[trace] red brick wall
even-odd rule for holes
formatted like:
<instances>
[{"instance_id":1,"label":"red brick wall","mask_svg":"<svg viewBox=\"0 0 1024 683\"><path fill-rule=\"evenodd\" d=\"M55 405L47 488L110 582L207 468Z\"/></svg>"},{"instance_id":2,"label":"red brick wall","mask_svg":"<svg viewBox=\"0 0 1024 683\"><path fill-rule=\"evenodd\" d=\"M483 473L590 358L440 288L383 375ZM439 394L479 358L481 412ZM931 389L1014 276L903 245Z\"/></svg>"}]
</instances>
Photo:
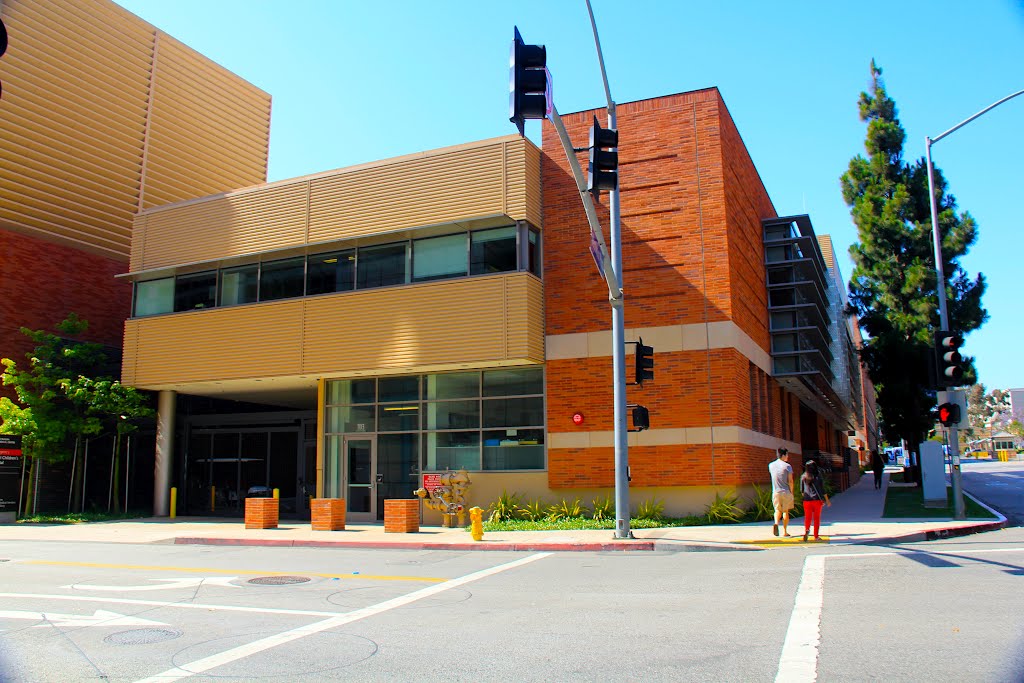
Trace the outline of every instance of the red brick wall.
<instances>
[{"instance_id":1,"label":"red brick wall","mask_svg":"<svg viewBox=\"0 0 1024 683\"><path fill-rule=\"evenodd\" d=\"M761 219L777 215L716 88L618 105L622 244L626 328L638 328L732 320L766 351L769 347ZM736 425L782 437L782 400L777 383L758 369L753 392L749 360L734 348L674 352L656 351L656 381L627 389L627 400L648 406L655 429ZM544 244L547 335L609 330L611 318L606 288L588 252L589 227L559 139L550 123L543 130ZM633 486L724 485L766 481L773 449L722 443L629 448ZM610 357L548 361L548 432L612 431L613 415ZM549 449L549 485L553 488L613 486L613 448L609 448ZM587 111L562 117L574 145L585 146L594 113L604 123L604 111ZM601 205L598 212L608 241L608 207ZM584 425L572 425L571 414L584 412ZM588 155L577 155L585 169ZM752 405L759 418L752 424Z\"/></svg>"},{"instance_id":2,"label":"red brick wall","mask_svg":"<svg viewBox=\"0 0 1024 683\"><path fill-rule=\"evenodd\" d=\"M118 348L122 346L124 321L130 315L131 285L113 277L127 271L127 263L88 253L10 231L0 229L0 357L12 358L21 365L32 344L19 331L20 327L53 330L55 325L72 312L89 321L89 330L82 338Z\"/></svg>"}]
</instances>

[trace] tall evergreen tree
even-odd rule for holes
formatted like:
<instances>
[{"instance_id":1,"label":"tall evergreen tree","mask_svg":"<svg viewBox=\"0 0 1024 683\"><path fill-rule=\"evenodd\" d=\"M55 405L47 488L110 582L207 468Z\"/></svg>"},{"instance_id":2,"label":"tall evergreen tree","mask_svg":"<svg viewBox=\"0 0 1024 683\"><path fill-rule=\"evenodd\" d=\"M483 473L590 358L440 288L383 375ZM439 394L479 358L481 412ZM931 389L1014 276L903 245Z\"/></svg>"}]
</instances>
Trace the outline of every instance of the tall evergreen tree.
<instances>
[{"instance_id":1,"label":"tall evergreen tree","mask_svg":"<svg viewBox=\"0 0 1024 683\"><path fill-rule=\"evenodd\" d=\"M858 241L849 250L855 265L849 285L850 312L856 315L867 334L860 357L877 389L883 434L892 443L904 438L913 445L921 441L934 421L928 416L936 401L928 388L926 354L933 343L932 332L940 327L926 160L922 158L908 164L902 157L906 134L898 118L895 102L888 95L881 78L882 70L872 60L870 92L862 92L859 101L860 118L867 123L866 156L856 155L841 178L842 192L858 230ZM977 224L967 212L959 212L941 172L935 169L934 177L950 329L965 335L981 326L988 317L980 302L986 284L982 274L972 280L958 262L977 238ZM972 358L966 358L964 384L974 383L976 376Z\"/></svg>"}]
</instances>

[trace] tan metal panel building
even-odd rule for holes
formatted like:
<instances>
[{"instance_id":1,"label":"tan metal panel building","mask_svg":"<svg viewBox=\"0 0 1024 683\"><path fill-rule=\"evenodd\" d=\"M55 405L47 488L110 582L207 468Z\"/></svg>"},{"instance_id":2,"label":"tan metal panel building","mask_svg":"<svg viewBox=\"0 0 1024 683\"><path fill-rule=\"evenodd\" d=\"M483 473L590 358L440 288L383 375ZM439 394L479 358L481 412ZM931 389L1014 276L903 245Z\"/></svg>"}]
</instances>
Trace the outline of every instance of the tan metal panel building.
<instances>
[{"instance_id":1,"label":"tan metal panel building","mask_svg":"<svg viewBox=\"0 0 1024 683\"><path fill-rule=\"evenodd\" d=\"M540 151L523 137L510 136L401 157L235 191L190 202L144 210L136 217L131 268L133 273L189 263L228 259L312 244L406 232L432 226L503 219L522 220L541 226Z\"/></svg>"},{"instance_id":2,"label":"tan metal panel building","mask_svg":"<svg viewBox=\"0 0 1024 683\"><path fill-rule=\"evenodd\" d=\"M266 181L270 112L270 96L108 0L5 0L0 7L9 35L9 48L0 63L0 81L3 85L3 124L0 140L0 227L120 260L128 259L133 216L139 208L206 195Z\"/></svg>"}]
</instances>

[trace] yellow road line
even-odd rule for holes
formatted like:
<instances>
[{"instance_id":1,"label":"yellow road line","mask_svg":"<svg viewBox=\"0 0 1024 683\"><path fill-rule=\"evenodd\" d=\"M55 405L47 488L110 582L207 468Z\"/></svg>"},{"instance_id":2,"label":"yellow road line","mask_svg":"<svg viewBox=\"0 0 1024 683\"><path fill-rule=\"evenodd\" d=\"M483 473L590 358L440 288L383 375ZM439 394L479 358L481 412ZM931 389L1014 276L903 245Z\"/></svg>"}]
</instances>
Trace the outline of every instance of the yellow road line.
<instances>
[{"instance_id":1,"label":"yellow road line","mask_svg":"<svg viewBox=\"0 0 1024 683\"><path fill-rule=\"evenodd\" d=\"M782 537L767 539L743 540L732 541L735 543L773 547L784 546L798 546L822 544L830 544L830 537L826 536L822 536L817 541L810 539L806 542L802 540L802 536L793 536L788 538Z\"/></svg>"},{"instance_id":2,"label":"yellow road line","mask_svg":"<svg viewBox=\"0 0 1024 683\"><path fill-rule=\"evenodd\" d=\"M406 581L436 583L440 583L450 580L446 578L394 575L379 575L354 573L348 574L338 574L298 571L285 572L281 571L273 571L193 567L136 565L61 561L25 560L20 564L118 569L223 574L236 574L274 576L279 575L304 575L335 579L362 579L386 581Z\"/></svg>"}]
</instances>

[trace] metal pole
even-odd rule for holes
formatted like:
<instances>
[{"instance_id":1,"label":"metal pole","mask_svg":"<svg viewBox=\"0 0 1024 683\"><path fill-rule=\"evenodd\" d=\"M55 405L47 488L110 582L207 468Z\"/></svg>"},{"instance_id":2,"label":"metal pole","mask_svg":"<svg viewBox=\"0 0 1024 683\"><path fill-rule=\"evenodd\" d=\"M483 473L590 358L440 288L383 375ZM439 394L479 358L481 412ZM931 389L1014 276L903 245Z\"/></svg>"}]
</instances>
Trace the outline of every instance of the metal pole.
<instances>
[{"instance_id":1,"label":"metal pole","mask_svg":"<svg viewBox=\"0 0 1024 683\"><path fill-rule=\"evenodd\" d=\"M87 471L88 461L89 444L90 440L86 438L85 443L82 474L83 478L82 487L82 497L80 503L80 512L84 512L84 508L86 497Z\"/></svg>"},{"instance_id":2,"label":"metal pole","mask_svg":"<svg viewBox=\"0 0 1024 683\"><path fill-rule=\"evenodd\" d=\"M615 538L633 538L630 528L630 504L628 466L628 437L625 354L624 300L622 295L611 300L613 373L615 500L616 516ZM611 260L617 291L623 292L619 190L617 185L609 194ZM617 122L615 104L611 95L597 28L590 0L585 0L592 27L607 103L607 124L610 129L617 129Z\"/></svg>"},{"instance_id":3,"label":"metal pole","mask_svg":"<svg viewBox=\"0 0 1024 683\"><path fill-rule=\"evenodd\" d=\"M937 200L934 188L934 173L931 152L932 144L940 140L999 105L1015 97L1024 94L1024 90L1020 90L997 101L932 139L926 136L926 157L933 241L935 256L940 322L940 329L949 330L943 261L942 260L941 241L937 217ZM954 518L959 519L966 519L961 477L958 432L957 425L951 425L949 429L951 463L950 474L954 506Z\"/></svg>"}]
</instances>

